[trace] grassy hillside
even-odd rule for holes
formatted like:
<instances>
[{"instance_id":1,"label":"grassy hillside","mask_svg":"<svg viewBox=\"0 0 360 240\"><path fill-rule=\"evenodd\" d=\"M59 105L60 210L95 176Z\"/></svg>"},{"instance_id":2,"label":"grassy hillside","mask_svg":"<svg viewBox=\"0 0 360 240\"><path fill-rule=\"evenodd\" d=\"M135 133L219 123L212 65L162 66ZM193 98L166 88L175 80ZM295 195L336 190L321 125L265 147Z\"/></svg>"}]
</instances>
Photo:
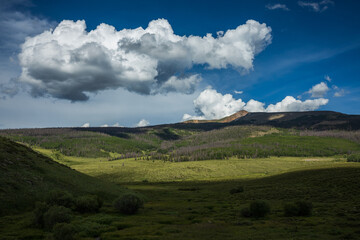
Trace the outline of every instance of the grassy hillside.
<instances>
[{"instance_id":1,"label":"grassy hillside","mask_svg":"<svg viewBox=\"0 0 360 240\"><path fill-rule=\"evenodd\" d=\"M126 191L116 185L104 182L101 180L93 178L72 169L38 153L23 145L11 141L0 136L0 213L5 214L9 213L29 210L33 208L35 201L43 200L51 190L57 189L61 190L65 190L75 195L80 195L88 193L95 194L107 198L112 198Z\"/></svg>"},{"instance_id":2,"label":"grassy hillside","mask_svg":"<svg viewBox=\"0 0 360 240\"><path fill-rule=\"evenodd\" d=\"M116 159L123 159L130 158L172 161L172 162L236 158L260 158L274 156L280 156L317 157L360 153L360 131L351 132L341 131L308 131L277 128L266 126L228 126L207 131L199 130L187 130L168 127L155 126L155 127L129 129L125 128L117 128L71 129L40 129L6 130L0 131L1 135L7 136L13 140L25 143L31 146L54 150L66 156L87 157L106 157L114 160L114 153L118 154Z\"/></svg>"},{"instance_id":3,"label":"grassy hillside","mask_svg":"<svg viewBox=\"0 0 360 240\"><path fill-rule=\"evenodd\" d=\"M145 136L141 138L134 138L127 134L120 137L115 136L111 136L105 133L96 132L65 128L53 128L51 129L30 129L8 130L4 130L0 131L0 134L13 140L25 143L31 146L38 146L49 149L55 149L64 155L73 156L96 157L104 157L109 156L108 152L131 153L139 153L148 150L154 150L156 146L156 137L148 138Z\"/></svg>"}]
</instances>

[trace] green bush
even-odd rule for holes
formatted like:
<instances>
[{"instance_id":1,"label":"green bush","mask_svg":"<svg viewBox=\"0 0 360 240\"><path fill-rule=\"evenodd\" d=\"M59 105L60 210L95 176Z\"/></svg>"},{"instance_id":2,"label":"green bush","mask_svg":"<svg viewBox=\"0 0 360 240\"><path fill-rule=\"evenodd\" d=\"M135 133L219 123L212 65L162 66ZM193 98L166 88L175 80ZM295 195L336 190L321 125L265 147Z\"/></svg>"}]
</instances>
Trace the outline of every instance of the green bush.
<instances>
[{"instance_id":1,"label":"green bush","mask_svg":"<svg viewBox=\"0 0 360 240\"><path fill-rule=\"evenodd\" d=\"M53 236L55 240L73 240L76 233L75 227L71 224L67 223L58 223L54 225L53 230Z\"/></svg>"},{"instance_id":2,"label":"green bush","mask_svg":"<svg viewBox=\"0 0 360 240\"><path fill-rule=\"evenodd\" d=\"M312 213L312 209L313 207L311 202L303 201L298 201L294 203L289 203L284 205L284 215L289 217L294 216L310 216Z\"/></svg>"},{"instance_id":3,"label":"green bush","mask_svg":"<svg viewBox=\"0 0 360 240\"><path fill-rule=\"evenodd\" d=\"M92 196L88 195L90 196L82 196L77 198L75 202L75 207L76 211L83 213L90 212L98 212L102 205L102 201L96 196Z\"/></svg>"},{"instance_id":4,"label":"green bush","mask_svg":"<svg viewBox=\"0 0 360 240\"><path fill-rule=\"evenodd\" d=\"M49 208L49 210L43 215L44 227L47 229L52 229L55 224L58 223L66 223L70 222L71 218L71 210L62 206L53 206Z\"/></svg>"},{"instance_id":5,"label":"green bush","mask_svg":"<svg viewBox=\"0 0 360 240\"><path fill-rule=\"evenodd\" d=\"M75 202L74 198L70 193L66 191L55 190L50 192L47 198L47 203L51 205L56 205L63 206L69 208L73 208L75 204Z\"/></svg>"},{"instance_id":6,"label":"green bush","mask_svg":"<svg viewBox=\"0 0 360 240\"><path fill-rule=\"evenodd\" d=\"M230 194L234 194L243 192L244 190L245 189L241 186L239 186L230 190Z\"/></svg>"},{"instance_id":7,"label":"green bush","mask_svg":"<svg viewBox=\"0 0 360 240\"><path fill-rule=\"evenodd\" d=\"M270 207L268 203L264 201L262 201L256 200L258 201L253 201L250 205L250 213L252 217L258 218L266 216L270 211Z\"/></svg>"},{"instance_id":8,"label":"green bush","mask_svg":"<svg viewBox=\"0 0 360 240\"><path fill-rule=\"evenodd\" d=\"M43 202L38 202L35 204L35 208L33 213L34 215L34 223L35 225L40 227L44 227L44 214L48 211L50 206L47 204Z\"/></svg>"},{"instance_id":9,"label":"green bush","mask_svg":"<svg viewBox=\"0 0 360 240\"><path fill-rule=\"evenodd\" d=\"M247 218L252 216L251 213L250 208L248 207L246 207L241 210L241 214L243 217L247 217Z\"/></svg>"},{"instance_id":10,"label":"green bush","mask_svg":"<svg viewBox=\"0 0 360 240\"><path fill-rule=\"evenodd\" d=\"M298 212L299 212L297 205L293 203L288 203L284 205L284 215L288 217L294 216L298 216Z\"/></svg>"},{"instance_id":11,"label":"green bush","mask_svg":"<svg viewBox=\"0 0 360 240\"><path fill-rule=\"evenodd\" d=\"M347 160L349 162L360 162L360 154L350 154L352 155L348 155Z\"/></svg>"},{"instance_id":12,"label":"green bush","mask_svg":"<svg viewBox=\"0 0 360 240\"><path fill-rule=\"evenodd\" d=\"M124 214L135 214L138 210L139 208L143 207L143 200L136 195L132 194L125 194L114 201L114 207L120 212Z\"/></svg>"}]
</instances>

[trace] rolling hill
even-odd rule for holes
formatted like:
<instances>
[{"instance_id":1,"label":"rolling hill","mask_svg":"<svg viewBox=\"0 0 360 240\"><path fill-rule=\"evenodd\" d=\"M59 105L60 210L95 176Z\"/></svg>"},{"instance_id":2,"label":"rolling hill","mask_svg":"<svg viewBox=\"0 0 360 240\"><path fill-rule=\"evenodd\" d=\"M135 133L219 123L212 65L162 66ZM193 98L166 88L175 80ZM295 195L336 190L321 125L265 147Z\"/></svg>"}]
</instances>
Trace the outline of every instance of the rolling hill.
<instances>
[{"instance_id":1,"label":"rolling hill","mask_svg":"<svg viewBox=\"0 0 360 240\"><path fill-rule=\"evenodd\" d=\"M126 191L126 190L116 185L99 180L76 171L64 165L58 163L49 158L44 156L21 144L16 143L0 136L0 215L28 210L32 209L36 201L44 200L49 192L54 189L67 191L75 195L86 194L95 194L107 198L112 198Z\"/></svg>"}]
</instances>

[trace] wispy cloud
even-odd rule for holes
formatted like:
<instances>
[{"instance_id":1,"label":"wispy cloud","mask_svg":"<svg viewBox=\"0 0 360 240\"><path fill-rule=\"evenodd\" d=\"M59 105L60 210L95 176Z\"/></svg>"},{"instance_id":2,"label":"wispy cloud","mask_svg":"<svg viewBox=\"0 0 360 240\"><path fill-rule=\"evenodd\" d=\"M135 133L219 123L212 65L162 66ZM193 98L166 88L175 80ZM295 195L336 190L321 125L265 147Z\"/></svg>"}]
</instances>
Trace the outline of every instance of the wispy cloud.
<instances>
[{"instance_id":1,"label":"wispy cloud","mask_svg":"<svg viewBox=\"0 0 360 240\"><path fill-rule=\"evenodd\" d=\"M346 93L347 92L343 89L342 89L335 85L332 86L332 87L335 91L334 95L332 96L337 97L341 97L345 95Z\"/></svg>"},{"instance_id":2,"label":"wispy cloud","mask_svg":"<svg viewBox=\"0 0 360 240\"><path fill-rule=\"evenodd\" d=\"M322 12L328 9L330 5L334 5L335 4L334 1L330 0L322 0L324 1L316 2L310 2L298 1L298 4L299 6L308 8L315 12Z\"/></svg>"},{"instance_id":3,"label":"wispy cloud","mask_svg":"<svg viewBox=\"0 0 360 240\"><path fill-rule=\"evenodd\" d=\"M326 80L329 82L331 82L332 79L331 79L329 75L325 75L324 78Z\"/></svg>"},{"instance_id":4,"label":"wispy cloud","mask_svg":"<svg viewBox=\"0 0 360 240\"><path fill-rule=\"evenodd\" d=\"M289 11L290 9L284 4L267 4L265 7L270 10L273 10L280 9L285 11Z\"/></svg>"}]
</instances>

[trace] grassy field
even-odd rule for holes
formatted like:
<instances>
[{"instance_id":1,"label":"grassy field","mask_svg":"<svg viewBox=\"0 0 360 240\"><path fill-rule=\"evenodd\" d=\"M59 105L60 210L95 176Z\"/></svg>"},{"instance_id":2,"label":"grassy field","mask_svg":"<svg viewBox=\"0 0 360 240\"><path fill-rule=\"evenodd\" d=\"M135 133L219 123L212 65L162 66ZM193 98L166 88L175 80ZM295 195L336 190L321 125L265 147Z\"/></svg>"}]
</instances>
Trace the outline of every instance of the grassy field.
<instances>
[{"instance_id":1,"label":"grassy field","mask_svg":"<svg viewBox=\"0 0 360 240\"><path fill-rule=\"evenodd\" d=\"M331 167L338 167L356 165L356 163L346 163L346 160L340 156L330 157L277 157L250 159L207 160L201 161L179 162L173 162L157 160L136 160L133 158L110 161L106 158L92 158L70 157L58 154L56 159L53 151L48 149L35 148L35 150L54 159L55 160L85 174L117 183L130 182L140 182L144 181L155 182L188 181L225 180L238 179L243 179L264 177L296 170L324 168Z\"/></svg>"},{"instance_id":2,"label":"grassy field","mask_svg":"<svg viewBox=\"0 0 360 240\"><path fill-rule=\"evenodd\" d=\"M127 239L139 240L146 239L227 239L231 240L246 239L335 239L359 239L360 235L359 226L360 206L358 202L360 195L360 167L350 165L346 167L339 167L311 170L297 171L269 177L250 180L208 181L196 181L165 183L130 183L125 186L141 193L147 197L147 201L144 207L138 214L130 216L120 215L113 210L110 205L105 205L98 214L84 214L73 219L72 223L83 230L76 239L92 239L99 237L104 240ZM0 218L0 230L2 234L2 239L51 239L51 234L40 230L31 226L31 212ZM303 199L312 202L314 207L312 217L285 217L283 207L285 203ZM259 219L241 217L241 209L247 206L255 199L265 201L272 207L269 215ZM244 186L244 192L230 195L230 190L239 186Z\"/></svg>"}]
</instances>

